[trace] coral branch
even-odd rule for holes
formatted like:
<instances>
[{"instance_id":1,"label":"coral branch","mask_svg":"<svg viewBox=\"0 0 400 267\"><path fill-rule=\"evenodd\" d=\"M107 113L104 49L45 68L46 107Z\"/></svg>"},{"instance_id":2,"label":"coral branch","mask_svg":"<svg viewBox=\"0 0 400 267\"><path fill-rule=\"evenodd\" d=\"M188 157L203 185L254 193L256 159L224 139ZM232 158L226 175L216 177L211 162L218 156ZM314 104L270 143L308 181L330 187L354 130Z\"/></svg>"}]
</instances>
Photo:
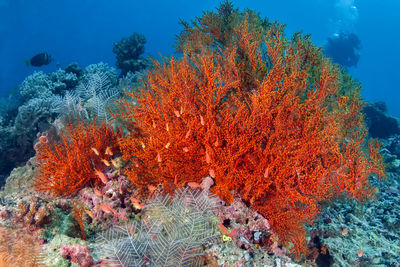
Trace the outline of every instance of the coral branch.
<instances>
[{"instance_id":1,"label":"coral branch","mask_svg":"<svg viewBox=\"0 0 400 267\"><path fill-rule=\"evenodd\" d=\"M104 162L110 160L112 156L105 153L108 146L113 151L118 152L117 139L122 133L118 130L114 131L111 127L103 123L98 127L95 120L92 125L80 120L77 124L68 123L66 129L61 131L61 142L51 142L39 143L35 146L37 153L38 174L34 184L36 190L49 192L56 196L60 195L65 196L76 193L79 190L88 185L99 185L103 184L101 178L96 174L96 170L100 171L107 168Z\"/></svg>"}]
</instances>

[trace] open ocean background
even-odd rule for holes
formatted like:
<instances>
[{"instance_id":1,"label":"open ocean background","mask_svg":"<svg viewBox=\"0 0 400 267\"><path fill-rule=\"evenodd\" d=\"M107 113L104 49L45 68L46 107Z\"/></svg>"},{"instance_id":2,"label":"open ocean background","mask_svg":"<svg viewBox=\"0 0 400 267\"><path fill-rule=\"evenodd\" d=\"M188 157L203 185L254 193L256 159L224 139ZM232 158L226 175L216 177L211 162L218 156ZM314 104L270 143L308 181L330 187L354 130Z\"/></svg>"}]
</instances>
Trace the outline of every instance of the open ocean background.
<instances>
[{"instance_id":1,"label":"open ocean background","mask_svg":"<svg viewBox=\"0 0 400 267\"><path fill-rule=\"evenodd\" d=\"M76 62L83 68L90 64L102 62L115 66L115 56L112 51L113 43L136 32L144 34L147 40L144 54L156 57L160 55L169 57L174 54L175 35L183 29L178 23L179 19L190 21L207 10L215 10L221 1L210 0L196 1L173 0L165 1L103 0L0 0L0 96L5 96L26 77L36 70L42 70L48 73L65 67L72 62ZM287 24L286 32L288 36L297 31L312 34L313 41L318 45L322 46L326 44L328 38L341 31L354 32L361 41L360 59L357 66L348 69L349 73L361 81L363 88L362 94L367 101L383 101L387 103L389 114L400 118L400 87L399 83L400 41L399 29L400 23L400 0L363 1L343 0L284 0L280 1L258 0L234 0L235 7L241 9L246 7L259 11L262 17L266 16L272 19ZM24 61L41 52L47 52L55 59L50 65L37 68L25 66Z\"/></svg>"}]
</instances>

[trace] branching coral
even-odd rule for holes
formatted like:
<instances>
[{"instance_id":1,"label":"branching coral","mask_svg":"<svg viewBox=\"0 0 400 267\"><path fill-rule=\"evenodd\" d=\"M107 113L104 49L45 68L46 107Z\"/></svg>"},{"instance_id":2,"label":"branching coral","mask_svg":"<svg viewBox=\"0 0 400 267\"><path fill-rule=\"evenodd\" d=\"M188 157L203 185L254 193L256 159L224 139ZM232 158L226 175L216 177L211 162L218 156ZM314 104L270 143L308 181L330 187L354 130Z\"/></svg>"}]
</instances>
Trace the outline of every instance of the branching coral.
<instances>
[{"instance_id":1,"label":"branching coral","mask_svg":"<svg viewBox=\"0 0 400 267\"><path fill-rule=\"evenodd\" d=\"M76 193L80 189L89 185L98 185L106 183L103 171L107 169L107 165L110 165L109 161L118 152L117 139L120 134L120 130L113 130L108 124L102 123L98 127L95 119L92 125L83 121L79 121L75 124L69 123L64 130L60 133L61 137L59 142L52 140L48 140L47 136L42 136L39 143L35 146L37 154L38 175L34 183L36 190L49 192L56 196L60 195L65 196Z\"/></svg>"},{"instance_id":2,"label":"branching coral","mask_svg":"<svg viewBox=\"0 0 400 267\"><path fill-rule=\"evenodd\" d=\"M124 158L132 163L127 172L129 178L137 185L156 185L160 182L169 193L189 181L200 182L201 177L209 175L217 182L212 191L229 203L236 193L267 218L283 244L293 243L297 253L305 250L304 222L312 223L320 209L319 203L342 193L361 200L373 194L367 178L372 172L384 176L382 160L378 152L380 146L375 142L370 143L368 152L363 151L366 131L361 113L362 104L358 88L344 88L338 68L332 65L311 42L309 37L296 34L288 41L284 36L283 27L277 23L266 23L249 11L245 14L223 11L224 16L238 16L225 21L234 21L229 36L224 34L223 42L210 43L209 39L192 39L188 36L182 60L173 58L166 63L155 63L155 68L137 91L127 93L135 101L121 100L119 112L113 115L123 117L130 134L120 139L120 143ZM200 23L195 33L219 27L217 15L212 16L207 13ZM212 25L212 18L217 26L204 27L204 21Z\"/></svg>"}]
</instances>

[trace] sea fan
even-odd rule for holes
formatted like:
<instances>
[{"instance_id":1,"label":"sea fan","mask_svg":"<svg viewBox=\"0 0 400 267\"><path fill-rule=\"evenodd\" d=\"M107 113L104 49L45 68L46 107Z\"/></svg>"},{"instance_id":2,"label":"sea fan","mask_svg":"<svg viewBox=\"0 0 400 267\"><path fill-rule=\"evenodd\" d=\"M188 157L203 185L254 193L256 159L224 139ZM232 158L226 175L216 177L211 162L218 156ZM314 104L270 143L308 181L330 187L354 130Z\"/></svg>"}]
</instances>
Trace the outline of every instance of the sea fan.
<instances>
[{"instance_id":1,"label":"sea fan","mask_svg":"<svg viewBox=\"0 0 400 267\"><path fill-rule=\"evenodd\" d=\"M68 122L60 132L60 140L49 140L45 135L35 146L36 151L37 175L34 182L34 186L37 191L51 193L57 196L66 196L74 194L78 191L86 186L99 186L104 184L101 177L96 173L103 170L105 166L103 160L111 160L111 155L104 154L108 147L115 153L119 151L117 140L121 135L122 131L118 129L115 130L103 121L98 125L96 119L91 123L77 120L75 123Z\"/></svg>"},{"instance_id":2,"label":"sea fan","mask_svg":"<svg viewBox=\"0 0 400 267\"><path fill-rule=\"evenodd\" d=\"M159 194L150 199L145 209L145 213L141 223L136 223L121 227L116 227L107 231L98 238L98 246L100 249L100 254L107 260L105 266L143 266L146 264L150 266L200 266L200 257L203 253L202 246L216 237L215 223L213 221L214 216L212 211L218 204L215 196L206 192L197 190L191 190L186 188L176 191L173 197Z\"/></svg>"}]
</instances>

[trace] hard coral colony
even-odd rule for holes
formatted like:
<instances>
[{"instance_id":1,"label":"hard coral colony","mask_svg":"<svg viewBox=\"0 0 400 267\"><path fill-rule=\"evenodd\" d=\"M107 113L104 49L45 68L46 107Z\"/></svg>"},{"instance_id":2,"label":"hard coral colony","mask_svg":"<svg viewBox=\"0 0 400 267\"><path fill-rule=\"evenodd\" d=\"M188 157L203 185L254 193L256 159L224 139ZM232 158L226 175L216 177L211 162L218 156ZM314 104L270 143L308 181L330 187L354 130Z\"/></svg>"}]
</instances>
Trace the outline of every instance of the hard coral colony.
<instances>
[{"instance_id":1,"label":"hard coral colony","mask_svg":"<svg viewBox=\"0 0 400 267\"><path fill-rule=\"evenodd\" d=\"M252 11L239 12L226 3L218 9L218 13L207 12L191 26L187 24L179 37L178 49L184 53L181 59L172 58L162 63L157 62L137 90L127 93L127 98L120 100L114 118L122 123L129 135L103 124L80 122L68 125L59 142L44 139L36 146L39 171L35 184L37 190L64 196L72 194L89 185L102 186L108 181L102 172L111 166L113 158L108 151L119 151L129 164L125 172L133 184L142 190L160 185L168 194L188 184L197 185L205 175L212 177L216 183L211 191L230 204L236 194L267 219L283 245L293 244L297 253L306 252L304 223L313 223L320 211L319 203L343 193L361 200L372 195L373 191L367 179L372 172L384 176L378 142L370 142L368 154L363 149L366 139L366 130L361 113L362 104L358 87L344 82L347 77L312 44L309 37L296 34L289 40L285 38L283 26L262 19Z\"/></svg>"}]
</instances>

